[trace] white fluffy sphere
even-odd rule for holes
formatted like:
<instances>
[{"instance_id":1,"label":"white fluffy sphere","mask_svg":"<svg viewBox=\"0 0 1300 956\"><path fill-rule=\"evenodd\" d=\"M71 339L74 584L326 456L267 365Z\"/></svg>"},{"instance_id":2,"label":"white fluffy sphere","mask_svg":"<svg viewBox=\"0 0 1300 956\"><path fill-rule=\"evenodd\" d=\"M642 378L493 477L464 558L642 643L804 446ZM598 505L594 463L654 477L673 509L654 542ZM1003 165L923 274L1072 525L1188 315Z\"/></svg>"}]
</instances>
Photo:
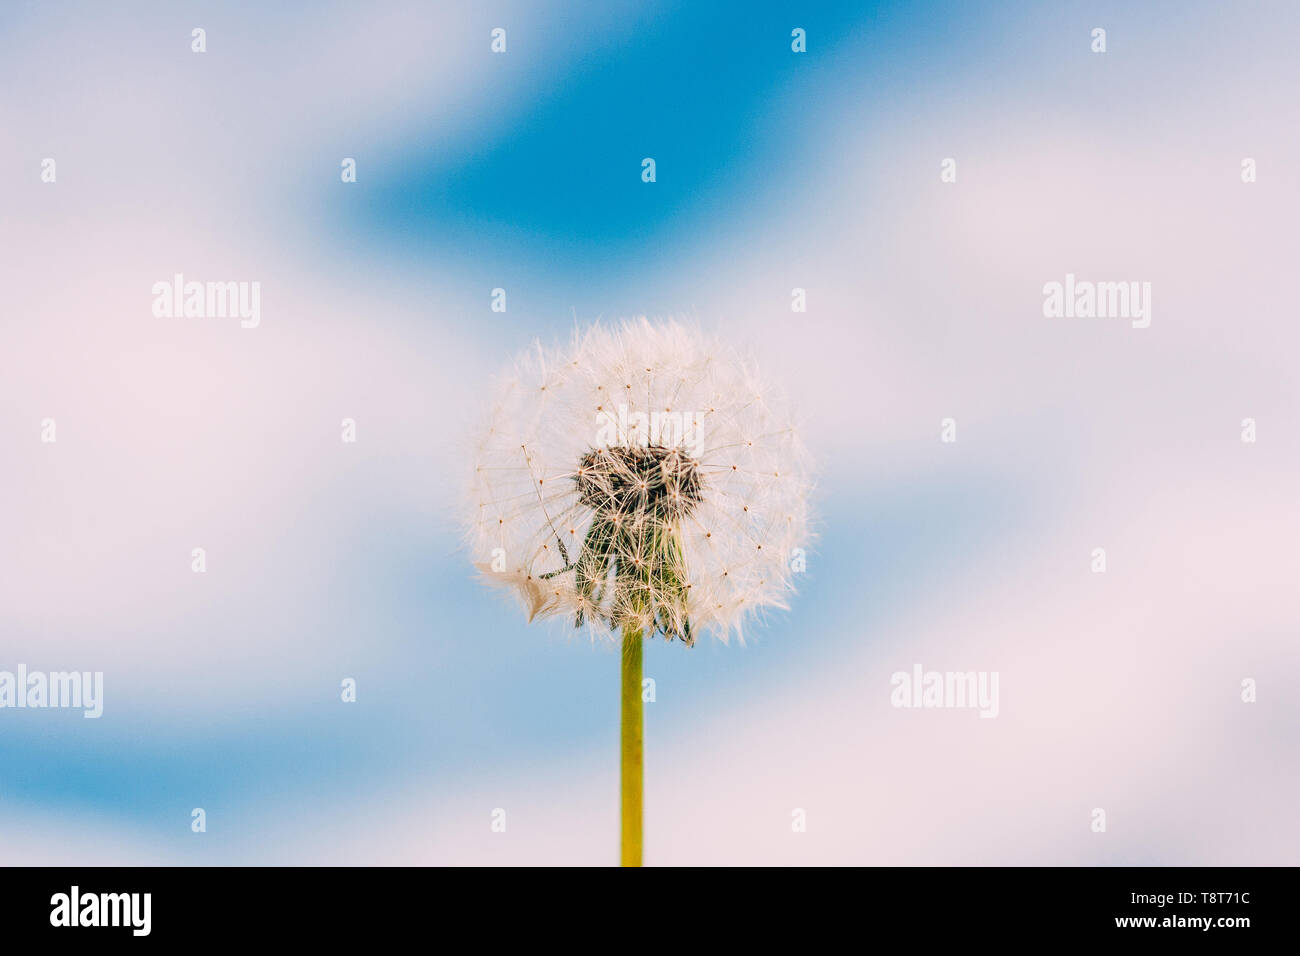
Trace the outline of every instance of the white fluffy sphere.
<instances>
[{"instance_id":1,"label":"white fluffy sphere","mask_svg":"<svg viewBox=\"0 0 1300 956\"><path fill-rule=\"evenodd\" d=\"M516 590L532 618L564 615L605 635L629 628L692 641L694 632L706 629L724 641L761 608L784 607L792 588L792 560L807 540L808 461L785 402L760 380L752 364L716 339L676 323L653 323L642 319L585 330L567 347L548 351L539 346L521 357L503 383L489 422L474 453L468 539L474 561L489 582Z\"/></svg>"}]
</instances>

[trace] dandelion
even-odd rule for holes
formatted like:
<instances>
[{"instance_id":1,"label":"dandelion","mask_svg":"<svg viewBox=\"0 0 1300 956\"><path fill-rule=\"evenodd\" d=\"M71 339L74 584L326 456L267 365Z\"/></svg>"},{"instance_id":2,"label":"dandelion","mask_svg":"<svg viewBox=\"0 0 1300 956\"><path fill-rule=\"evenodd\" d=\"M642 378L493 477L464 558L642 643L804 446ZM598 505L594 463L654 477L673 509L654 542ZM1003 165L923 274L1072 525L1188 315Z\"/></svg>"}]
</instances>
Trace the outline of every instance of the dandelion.
<instances>
[{"instance_id":1,"label":"dandelion","mask_svg":"<svg viewBox=\"0 0 1300 956\"><path fill-rule=\"evenodd\" d=\"M599 639L622 640L622 863L640 866L642 783L642 644L656 635L692 646L700 633L743 640L744 623L767 608L783 608L792 589L791 553L806 541L809 481L806 454L783 403L742 355L713 338L676 323L653 324L641 318L613 328L594 326L560 349L537 347L520 358L506 380L474 457L469 538L476 564L490 583L510 588L521 599L530 620L561 616Z\"/></svg>"}]
</instances>

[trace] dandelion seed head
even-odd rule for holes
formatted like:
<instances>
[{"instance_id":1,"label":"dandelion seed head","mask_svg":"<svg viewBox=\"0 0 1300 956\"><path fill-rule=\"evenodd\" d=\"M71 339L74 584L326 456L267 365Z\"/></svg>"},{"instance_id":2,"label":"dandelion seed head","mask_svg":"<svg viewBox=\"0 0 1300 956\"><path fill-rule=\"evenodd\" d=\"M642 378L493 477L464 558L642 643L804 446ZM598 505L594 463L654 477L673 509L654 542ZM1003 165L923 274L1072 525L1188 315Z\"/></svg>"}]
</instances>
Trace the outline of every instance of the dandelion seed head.
<instances>
[{"instance_id":1,"label":"dandelion seed head","mask_svg":"<svg viewBox=\"0 0 1300 956\"><path fill-rule=\"evenodd\" d=\"M615 636L626 627L692 642L696 633L709 632L725 641L764 609L785 608L793 585L790 552L807 543L808 460L783 399L762 381L752 363L717 339L682 325L635 320L612 326L593 326L557 350L537 347L521 356L504 379L471 463L468 543L487 582L511 589L522 601L530 618L566 617L600 635Z\"/></svg>"}]
</instances>

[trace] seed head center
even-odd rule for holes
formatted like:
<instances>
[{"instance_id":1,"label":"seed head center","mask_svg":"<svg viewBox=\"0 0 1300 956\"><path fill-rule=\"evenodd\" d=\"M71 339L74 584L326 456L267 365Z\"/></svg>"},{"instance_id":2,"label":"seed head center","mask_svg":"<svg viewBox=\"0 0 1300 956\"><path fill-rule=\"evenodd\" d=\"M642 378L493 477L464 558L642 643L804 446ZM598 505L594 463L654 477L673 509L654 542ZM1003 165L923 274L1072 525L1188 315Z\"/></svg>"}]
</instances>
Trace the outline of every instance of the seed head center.
<instances>
[{"instance_id":1,"label":"seed head center","mask_svg":"<svg viewBox=\"0 0 1300 956\"><path fill-rule=\"evenodd\" d=\"M581 503L611 516L658 519L671 521L687 516L702 499L703 486L697 461L680 449L651 445L642 447L625 446L596 449L582 455L575 477Z\"/></svg>"}]
</instances>

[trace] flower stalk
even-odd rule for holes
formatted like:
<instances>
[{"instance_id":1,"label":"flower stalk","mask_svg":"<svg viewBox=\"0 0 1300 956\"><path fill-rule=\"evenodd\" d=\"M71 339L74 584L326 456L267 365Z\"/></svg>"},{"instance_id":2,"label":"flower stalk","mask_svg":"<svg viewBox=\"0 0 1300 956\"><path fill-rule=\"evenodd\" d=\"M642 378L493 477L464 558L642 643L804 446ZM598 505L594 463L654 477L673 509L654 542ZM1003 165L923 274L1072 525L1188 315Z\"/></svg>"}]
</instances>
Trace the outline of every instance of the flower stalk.
<instances>
[{"instance_id":1,"label":"flower stalk","mask_svg":"<svg viewBox=\"0 0 1300 956\"><path fill-rule=\"evenodd\" d=\"M627 867L638 867L642 866L643 804L643 733L644 729L642 687L643 636L640 630L628 624L623 630L621 674L621 814L622 818L621 865Z\"/></svg>"}]
</instances>

